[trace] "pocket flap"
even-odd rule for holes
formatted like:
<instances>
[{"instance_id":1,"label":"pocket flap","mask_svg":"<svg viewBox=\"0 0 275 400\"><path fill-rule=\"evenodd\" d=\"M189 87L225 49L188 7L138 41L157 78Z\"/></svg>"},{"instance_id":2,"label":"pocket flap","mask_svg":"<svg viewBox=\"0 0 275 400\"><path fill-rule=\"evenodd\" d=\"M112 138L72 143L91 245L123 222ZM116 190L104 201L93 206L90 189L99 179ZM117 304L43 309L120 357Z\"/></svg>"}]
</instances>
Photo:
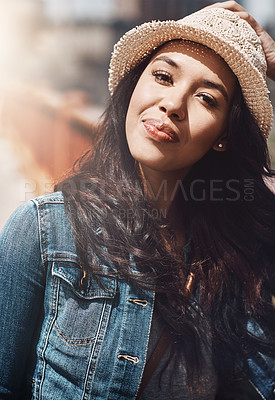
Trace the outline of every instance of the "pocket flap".
<instances>
[{"instance_id":1,"label":"pocket flap","mask_svg":"<svg viewBox=\"0 0 275 400\"><path fill-rule=\"evenodd\" d=\"M81 288L81 280L83 276L83 272L77 263L70 261L53 261L52 272L53 276L57 276L70 285L76 295L82 298L88 299L99 298L112 298L116 295L117 283L116 278L108 276L99 276L99 283L94 279L88 277L87 282L86 288ZM104 268L102 266L102 271Z\"/></svg>"}]
</instances>

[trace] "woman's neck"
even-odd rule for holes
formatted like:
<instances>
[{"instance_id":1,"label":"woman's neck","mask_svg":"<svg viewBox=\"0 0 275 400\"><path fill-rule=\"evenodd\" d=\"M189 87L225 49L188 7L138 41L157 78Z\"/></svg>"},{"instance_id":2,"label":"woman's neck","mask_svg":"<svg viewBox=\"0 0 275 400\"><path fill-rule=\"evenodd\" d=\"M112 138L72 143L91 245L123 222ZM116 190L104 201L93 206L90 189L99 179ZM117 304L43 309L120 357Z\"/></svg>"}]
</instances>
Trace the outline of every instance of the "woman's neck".
<instances>
[{"instance_id":1,"label":"woman's neck","mask_svg":"<svg viewBox=\"0 0 275 400\"><path fill-rule=\"evenodd\" d=\"M181 253L183 247L186 242L186 228L183 223L183 208L182 197L179 192L182 188L182 182L189 171L189 169L185 171L185 175L181 170L179 174L174 171L164 173L159 171L149 170L143 167L144 168L140 168L143 179L145 192L151 204L158 209L161 214L170 221L170 227L172 228L174 235L174 247L169 250L174 251L180 251ZM167 242L167 248L169 248L169 244Z\"/></svg>"},{"instance_id":2,"label":"woman's neck","mask_svg":"<svg viewBox=\"0 0 275 400\"><path fill-rule=\"evenodd\" d=\"M140 169L142 176L144 185L145 193L150 201L164 216L169 217L169 213L173 218L173 210L170 208L175 199L178 192L181 187L182 181L185 177L189 171L189 168L182 172L182 170L177 173L177 171L169 171L165 172L153 170L149 168L142 166Z\"/></svg>"}]
</instances>

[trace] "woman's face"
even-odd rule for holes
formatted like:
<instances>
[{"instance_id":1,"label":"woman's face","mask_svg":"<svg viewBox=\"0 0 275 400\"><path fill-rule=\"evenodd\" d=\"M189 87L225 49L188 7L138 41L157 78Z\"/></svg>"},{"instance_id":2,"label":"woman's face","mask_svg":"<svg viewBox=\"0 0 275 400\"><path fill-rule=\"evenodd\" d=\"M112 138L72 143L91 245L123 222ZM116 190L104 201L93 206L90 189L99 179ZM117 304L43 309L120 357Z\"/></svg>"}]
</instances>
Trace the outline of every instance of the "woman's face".
<instances>
[{"instance_id":1,"label":"woman's face","mask_svg":"<svg viewBox=\"0 0 275 400\"><path fill-rule=\"evenodd\" d=\"M132 155L140 164L143 171L176 172L178 177L184 177L189 170L210 148L219 149L217 145L226 135L227 118L236 81L235 76L225 62L211 50L201 45L192 42L182 41L175 41L166 44L156 53L142 74L135 88L130 101L126 119L126 135L129 148Z\"/></svg>"}]
</instances>

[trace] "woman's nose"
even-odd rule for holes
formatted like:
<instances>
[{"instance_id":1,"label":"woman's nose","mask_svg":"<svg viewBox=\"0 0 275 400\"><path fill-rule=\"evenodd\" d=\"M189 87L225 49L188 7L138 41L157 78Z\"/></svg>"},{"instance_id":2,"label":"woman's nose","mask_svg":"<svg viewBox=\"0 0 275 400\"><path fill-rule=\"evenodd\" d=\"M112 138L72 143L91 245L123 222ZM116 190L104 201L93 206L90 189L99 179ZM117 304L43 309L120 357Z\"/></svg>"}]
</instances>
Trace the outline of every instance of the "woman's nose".
<instances>
[{"instance_id":1,"label":"woman's nose","mask_svg":"<svg viewBox=\"0 0 275 400\"><path fill-rule=\"evenodd\" d=\"M186 102L182 93L180 94L172 94L172 93L162 98L159 104L159 109L167 115L168 117L177 119L178 120L182 120L185 118L186 114Z\"/></svg>"}]
</instances>

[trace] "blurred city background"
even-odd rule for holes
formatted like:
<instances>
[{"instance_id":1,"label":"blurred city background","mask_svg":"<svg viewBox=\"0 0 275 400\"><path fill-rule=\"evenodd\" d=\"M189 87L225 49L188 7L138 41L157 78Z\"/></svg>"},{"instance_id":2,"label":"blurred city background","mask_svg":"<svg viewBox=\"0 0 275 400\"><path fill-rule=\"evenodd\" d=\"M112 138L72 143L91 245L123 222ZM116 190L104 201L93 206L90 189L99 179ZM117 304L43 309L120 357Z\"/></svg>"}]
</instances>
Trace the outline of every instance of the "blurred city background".
<instances>
[{"instance_id":1,"label":"blurred city background","mask_svg":"<svg viewBox=\"0 0 275 400\"><path fill-rule=\"evenodd\" d=\"M215 1L208 0L0 0L0 180L0 229L15 208L31 197L51 191L55 182L71 167L76 159L93 144L94 127L108 99L107 82L107 74L110 55L114 44L124 32L142 22L153 20L178 19ZM239 2L265 27L273 38L275 37L275 0L240 0ZM275 135L274 127L268 144L275 165ZM268 81L273 105L275 105L275 82Z\"/></svg>"}]
</instances>

